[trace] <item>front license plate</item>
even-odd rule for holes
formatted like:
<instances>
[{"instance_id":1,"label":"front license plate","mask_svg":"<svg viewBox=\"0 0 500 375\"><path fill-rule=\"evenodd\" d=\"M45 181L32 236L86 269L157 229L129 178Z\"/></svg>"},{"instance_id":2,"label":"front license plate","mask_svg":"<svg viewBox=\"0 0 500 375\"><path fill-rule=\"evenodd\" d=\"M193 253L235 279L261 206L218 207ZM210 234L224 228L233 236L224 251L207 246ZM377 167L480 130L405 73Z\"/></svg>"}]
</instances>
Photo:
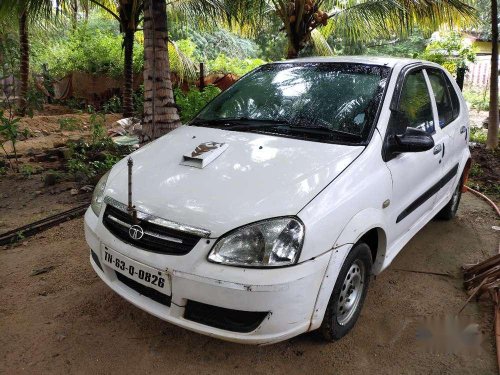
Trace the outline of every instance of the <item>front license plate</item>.
<instances>
[{"instance_id":1,"label":"front license plate","mask_svg":"<svg viewBox=\"0 0 500 375\"><path fill-rule=\"evenodd\" d=\"M170 281L167 273L151 267L146 266L127 257L107 247L103 247L102 252L102 258L104 264L127 277L141 284L154 289L162 293L169 295L171 294L170 285Z\"/></svg>"}]
</instances>

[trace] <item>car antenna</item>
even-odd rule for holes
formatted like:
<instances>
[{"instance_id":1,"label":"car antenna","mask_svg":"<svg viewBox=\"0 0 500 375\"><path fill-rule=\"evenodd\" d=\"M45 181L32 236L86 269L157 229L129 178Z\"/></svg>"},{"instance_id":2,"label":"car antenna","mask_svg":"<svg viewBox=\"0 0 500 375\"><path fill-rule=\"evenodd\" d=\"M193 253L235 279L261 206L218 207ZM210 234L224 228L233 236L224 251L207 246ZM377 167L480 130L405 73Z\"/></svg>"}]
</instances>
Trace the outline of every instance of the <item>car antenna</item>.
<instances>
[{"instance_id":1,"label":"car antenna","mask_svg":"<svg viewBox=\"0 0 500 375\"><path fill-rule=\"evenodd\" d=\"M137 211L135 207L132 203L132 174L133 160L130 156L127 163L128 167L128 203L127 210L129 214L132 218L134 224L138 224L137 213Z\"/></svg>"}]
</instances>

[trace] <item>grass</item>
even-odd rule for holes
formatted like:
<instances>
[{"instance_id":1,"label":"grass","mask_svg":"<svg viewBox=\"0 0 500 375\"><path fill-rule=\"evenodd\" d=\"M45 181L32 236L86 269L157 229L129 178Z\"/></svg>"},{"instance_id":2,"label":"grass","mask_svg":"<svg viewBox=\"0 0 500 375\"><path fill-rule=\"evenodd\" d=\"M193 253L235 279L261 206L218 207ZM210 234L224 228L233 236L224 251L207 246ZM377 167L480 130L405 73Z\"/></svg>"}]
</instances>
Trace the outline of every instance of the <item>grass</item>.
<instances>
[{"instance_id":1,"label":"grass","mask_svg":"<svg viewBox=\"0 0 500 375\"><path fill-rule=\"evenodd\" d=\"M483 175L484 173L480 165L476 163L473 162L469 173L471 177L479 177Z\"/></svg>"}]
</instances>

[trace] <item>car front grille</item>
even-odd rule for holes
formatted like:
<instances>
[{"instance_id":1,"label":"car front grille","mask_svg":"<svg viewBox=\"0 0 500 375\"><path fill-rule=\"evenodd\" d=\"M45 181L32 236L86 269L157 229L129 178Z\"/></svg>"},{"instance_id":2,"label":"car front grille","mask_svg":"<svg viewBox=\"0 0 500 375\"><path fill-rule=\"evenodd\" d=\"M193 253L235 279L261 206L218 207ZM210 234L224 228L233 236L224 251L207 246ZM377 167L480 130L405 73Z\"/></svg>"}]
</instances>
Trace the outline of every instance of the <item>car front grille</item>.
<instances>
[{"instance_id":1,"label":"car front grille","mask_svg":"<svg viewBox=\"0 0 500 375\"><path fill-rule=\"evenodd\" d=\"M103 220L104 226L114 235L123 241L141 249L163 254L176 255L184 255L190 252L202 237L196 235L158 225L145 220L138 219L137 224L144 230L144 235L139 239L133 239L129 234L130 227L135 224L131 216L127 213L113 206L108 204L104 213Z\"/></svg>"}]
</instances>

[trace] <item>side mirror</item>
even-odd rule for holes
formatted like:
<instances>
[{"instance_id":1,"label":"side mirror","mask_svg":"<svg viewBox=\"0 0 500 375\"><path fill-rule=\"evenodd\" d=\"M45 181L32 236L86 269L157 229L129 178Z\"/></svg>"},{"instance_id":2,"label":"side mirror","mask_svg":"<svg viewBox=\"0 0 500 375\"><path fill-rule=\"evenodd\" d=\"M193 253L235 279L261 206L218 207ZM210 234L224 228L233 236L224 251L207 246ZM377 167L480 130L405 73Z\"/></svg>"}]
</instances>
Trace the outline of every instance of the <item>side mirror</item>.
<instances>
[{"instance_id":1,"label":"side mirror","mask_svg":"<svg viewBox=\"0 0 500 375\"><path fill-rule=\"evenodd\" d=\"M424 131L419 129L411 128L407 128L405 133L400 135L397 134L390 136L388 147L390 153L420 152L428 150L434 148L434 140L431 135Z\"/></svg>"}]
</instances>

